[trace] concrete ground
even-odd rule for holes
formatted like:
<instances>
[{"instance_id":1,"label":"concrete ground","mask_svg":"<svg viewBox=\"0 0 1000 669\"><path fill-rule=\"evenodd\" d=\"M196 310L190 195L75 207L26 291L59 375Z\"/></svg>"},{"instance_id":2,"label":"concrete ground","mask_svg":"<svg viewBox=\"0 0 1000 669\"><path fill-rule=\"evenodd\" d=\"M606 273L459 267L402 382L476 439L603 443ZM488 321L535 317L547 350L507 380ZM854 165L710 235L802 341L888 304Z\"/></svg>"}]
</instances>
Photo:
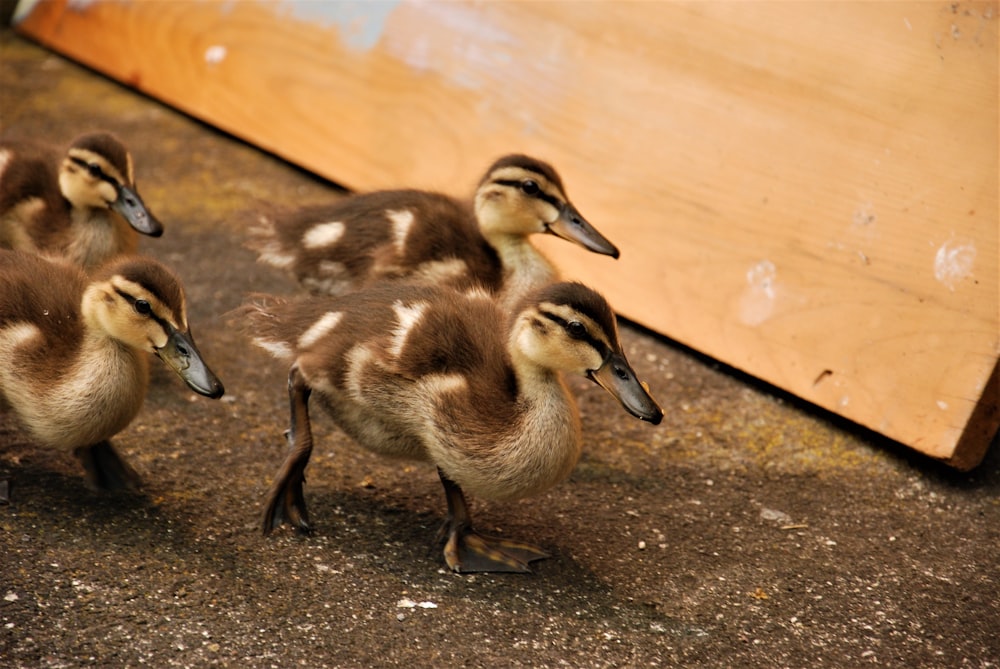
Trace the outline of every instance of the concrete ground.
<instances>
[{"instance_id":1,"label":"concrete ground","mask_svg":"<svg viewBox=\"0 0 1000 669\"><path fill-rule=\"evenodd\" d=\"M12 504L0 507L0 665L15 667L183 667L558 666L813 667L997 667L1000 652L1000 448L972 473L957 473L832 418L657 336L629 326L622 332L629 357L666 410L666 420L656 427L631 419L602 390L582 380L571 385L580 402L585 430L584 456L569 480L537 498L504 505L471 500L480 528L539 543L554 554L530 575L457 575L446 571L434 538L444 513L444 497L432 468L383 461L355 446L320 416L307 493L317 533L304 539L283 531L265 540L256 529L264 492L284 453L285 370L237 334L224 315L252 291L293 293L294 283L256 262L242 246L253 209L263 201L289 206L338 198L333 186L4 31L0 33L0 119L3 135L66 143L83 130L108 129L121 135L135 155L140 192L167 227L163 238L143 240L142 250L174 266L186 282L193 328L203 354L227 386L221 402L194 396L157 361L145 409L115 443L145 479L141 494L98 494L88 490L74 458L33 446L9 416L0 415L0 475L13 476Z\"/></svg>"}]
</instances>

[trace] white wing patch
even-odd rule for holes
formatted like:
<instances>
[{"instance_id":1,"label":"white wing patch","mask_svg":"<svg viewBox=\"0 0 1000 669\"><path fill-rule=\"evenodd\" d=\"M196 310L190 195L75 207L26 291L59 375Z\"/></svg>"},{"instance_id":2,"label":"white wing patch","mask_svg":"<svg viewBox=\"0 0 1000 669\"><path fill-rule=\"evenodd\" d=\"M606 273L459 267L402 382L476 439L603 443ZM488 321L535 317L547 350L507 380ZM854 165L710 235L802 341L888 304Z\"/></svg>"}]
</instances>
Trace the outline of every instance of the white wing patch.
<instances>
[{"instance_id":1,"label":"white wing patch","mask_svg":"<svg viewBox=\"0 0 1000 669\"><path fill-rule=\"evenodd\" d=\"M266 247L261 250L259 256L259 260L279 269L286 269L292 266L297 258L294 255L281 252L277 243Z\"/></svg>"},{"instance_id":2,"label":"white wing patch","mask_svg":"<svg viewBox=\"0 0 1000 669\"><path fill-rule=\"evenodd\" d=\"M373 357L372 353L368 348L360 344L352 348L345 357L347 364L346 384L346 389L349 396L358 401L362 401L366 366L372 361Z\"/></svg>"},{"instance_id":3,"label":"white wing patch","mask_svg":"<svg viewBox=\"0 0 1000 669\"><path fill-rule=\"evenodd\" d=\"M346 265L341 262L329 260L322 260L318 265L318 270L320 274L327 275L341 275L347 273Z\"/></svg>"},{"instance_id":4,"label":"white wing patch","mask_svg":"<svg viewBox=\"0 0 1000 669\"><path fill-rule=\"evenodd\" d=\"M389 351L393 356L398 358L402 351L410 330L418 323L428 304L419 302L411 305L405 305L400 301L396 301L393 306L394 311L398 320L398 325L392 334L392 342L390 346Z\"/></svg>"},{"instance_id":5,"label":"white wing patch","mask_svg":"<svg viewBox=\"0 0 1000 669\"><path fill-rule=\"evenodd\" d=\"M349 292L354 288L350 280L341 280L330 277L324 278L311 277L307 276L301 279L302 285L312 291L317 293L338 296Z\"/></svg>"},{"instance_id":6,"label":"white wing patch","mask_svg":"<svg viewBox=\"0 0 1000 669\"><path fill-rule=\"evenodd\" d=\"M464 391L468 386L467 378L460 374L431 374L420 379L421 386L428 392L438 395L449 392Z\"/></svg>"},{"instance_id":7,"label":"white wing patch","mask_svg":"<svg viewBox=\"0 0 1000 669\"><path fill-rule=\"evenodd\" d=\"M41 331L36 325L26 322L19 322L0 329L0 360L9 361L13 356L16 349L35 338L41 336ZM0 375L5 371L12 371L12 365L8 364L4 364L0 370Z\"/></svg>"},{"instance_id":8,"label":"white wing patch","mask_svg":"<svg viewBox=\"0 0 1000 669\"><path fill-rule=\"evenodd\" d=\"M345 233L346 227L343 222L336 221L317 224L310 228L303 236L303 243L306 248L323 248L337 243Z\"/></svg>"},{"instance_id":9,"label":"white wing patch","mask_svg":"<svg viewBox=\"0 0 1000 669\"><path fill-rule=\"evenodd\" d=\"M286 359L292 357L293 353L292 349L287 343L270 340L261 337L257 337L252 340L254 344L272 354L275 358Z\"/></svg>"},{"instance_id":10,"label":"white wing patch","mask_svg":"<svg viewBox=\"0 0 1000 669\"><path fill-rule=\"evenodd\" d=\"M457 258L453 258L447 260L431 261L420 264L415 270L415 274L419 275L424 282L441 282L445 283L459 278L468 273L469 269L465 261Z\"/></svg>"},{"instance_id":11,"label":"white wing patch","mask_svg":"<svg viewBox=\"0 0 1000 669\"><path fill-rule=\"evenodd\" d=\"M298 340L298 346L303 349L308 348L324 337L338 325L342 318L343 312L327 312L303 333Z\"/></svg>"},{"instance_id":12,"label":"white wing patch","mask_svg":"<svg viewBox=\"0 0 1000 669\"><path fill-rule=\"evenodd\" d=\"M410 230L414 221L414 216L413 212L407 209L401 210L387 210L385 214L392 224L393 238L397 251L401 255L404 253L406 241Z\"/></svg>"}]
</instances>

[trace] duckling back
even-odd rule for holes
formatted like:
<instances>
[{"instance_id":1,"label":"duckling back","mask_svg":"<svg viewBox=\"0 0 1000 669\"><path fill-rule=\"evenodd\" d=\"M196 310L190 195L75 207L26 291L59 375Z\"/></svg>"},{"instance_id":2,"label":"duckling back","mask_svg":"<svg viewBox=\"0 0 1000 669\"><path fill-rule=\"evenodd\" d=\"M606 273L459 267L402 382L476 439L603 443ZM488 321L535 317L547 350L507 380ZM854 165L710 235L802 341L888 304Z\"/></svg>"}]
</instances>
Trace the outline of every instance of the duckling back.
<instances>
[{"instance_id":1,"label":"duckling back","mask_svg":"<svg viewBox=\"0 0 1000 669\"><path fill-rule=\"evenodd\" d=\"M25 142L1 142L0 147L0 248L17 249L35 253L48 249L64 247L68 242L66 236L70 223L69 205L63 198L53 173L53 165L58 163L59 157L55 152L43 146Z\"/></svg>"},{"instance_id":2,"label":"duckling back","mask_svg":"<svg viewBox=\"0 0 1000 669\"><path fill-rule=\"evenodd\" d=\"M413 190L392 190L350 196L334 203L285 212L275 211L261 216L260 225L254 228L248 246L258 252L260 261L291 273L301 284L315 294L340 295L360 290L381 280L403 278L413 282L434 283L462 287L475 284L494 289L499 287L503 275L497 256L476 227L470 206L442 194Z\"/></svg>"}]
</instances>

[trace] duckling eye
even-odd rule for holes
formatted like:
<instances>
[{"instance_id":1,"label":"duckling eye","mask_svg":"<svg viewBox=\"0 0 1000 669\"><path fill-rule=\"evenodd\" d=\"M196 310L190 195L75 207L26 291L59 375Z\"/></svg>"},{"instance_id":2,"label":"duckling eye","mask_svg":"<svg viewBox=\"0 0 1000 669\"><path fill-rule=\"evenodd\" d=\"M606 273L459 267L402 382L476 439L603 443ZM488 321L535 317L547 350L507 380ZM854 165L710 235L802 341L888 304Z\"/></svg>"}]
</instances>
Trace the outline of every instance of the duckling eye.
<instances>
[{"instance_id":1,"label":"duckling eye","mask_svg":"<svg viewBox=\"0 0 1000 669\"><path fill-rule=\"evenodd\" d=\"M540 189L538 184L533 180L529 180L522 181L521 186L521 191L528 195L534 195L538 193Z\"/></svg>"},{"instance_id":2,"label":"duckling eye","mask_svg":"<svg viewBox=\"0 0 1000 669\"><path fill-rule=\"evenodd\" d=\"M99 165L95 163L88 163L87 167L89 174L93 177L99 179L103 178L103 173Z\"/></svg>"},{"instance_id":3,"label":"duckling eye","mask_svg":"<svg viewBox=\"0 0 1000 669\"><path fill-rule=\"evenodd\" d=\"M134 302L134 307L135 311L141 315L149 315L151 312L151 307L148 301L139 299Z\"/></svg>"},{"instance_id":4,"label":"duckling eye","mask_svg":"<svg viewBox=\"0 0 1000 669\"><path fill-rule=\"evenodd\" d=\"M567 324L567 329L571 337L578 339L583 338L586 333L586 328L580 321L572 321Z\"/></svg>"}]
</instances>

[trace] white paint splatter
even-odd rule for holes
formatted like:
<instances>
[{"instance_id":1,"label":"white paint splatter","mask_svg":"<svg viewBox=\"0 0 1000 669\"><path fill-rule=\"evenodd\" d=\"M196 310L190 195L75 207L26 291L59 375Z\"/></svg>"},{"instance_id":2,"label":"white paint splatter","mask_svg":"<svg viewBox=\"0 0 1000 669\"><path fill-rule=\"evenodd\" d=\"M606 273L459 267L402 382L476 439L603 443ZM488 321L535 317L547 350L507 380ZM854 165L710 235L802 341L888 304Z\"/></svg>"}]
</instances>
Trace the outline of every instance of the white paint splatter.
<instances>
[{"instance_id":1,"label":"white paint splatter","mask_svg":"<svg viewBox=\"0 0 1000 669\"><path fill-rule=\"evenodd\" d=\"M210 65L214 65L222 62L227 56L227 47L220 45L212 45L206 49L204 56L205 61Z\"/></svg>"},{"instance_id":2,"label":"white paint splatter","mask_svg":"<svg viewBox=\"0 0 1000 669\"><path fill-rule=\"evenodd\" d=\"M746 273L747 286L743 291L740 301L740 318L743 323L750 326L756 326L766 321L772 314L775 306L776 286L776 267L771 260L762 260L749 268Z\"/></svg>"},{"instance_id":3,"label":"white paint splatter","mask_svg":"<svg viewBox=\"0 0 1000 669\"><path fill-rule=\"evenodd\" d=\"M411 609L417 607L427 609L439 608L436 603L429 601L416 602L408 598L403 598L396 603L397 608L409 608Z\"/></svg>"},{"instance_id":4,"label":"white paint splatter","mask_svg":"<svg viewBox=\"0 0 1000 669\"><path fill-rule=\"evenodd\" d=\"M874 205L870 202L865 202L859 206L853 215L853 223L855 226L862 227L872 225L877 221L877 217L874 211Z\"/></svg>"},{"instance_id":5,"label":"white paint splatter","mask_svg":"<svg viewBox=\"0 0 1000 669\"><path fill-rule=\"evenodd\" d=\"M448 2L430 2L414 5L425 23L433 28L430 39L414 31L386 31L384 42L388 53L419 72L432 71L459 87L471 90L487 90L498 95L504 95L505 91L497 89L496 82L523 74L510 72L521 47L521 39L507 31L496 21L489 20L478 7L464 3ZM533 53L531 58L525 58L520 61L521 68L537 68L537 56ZM528 81L544 79L534 69ZM542 84L549 85L550 81L546 76ZM448 39L434 38L442 34Z\"/></svg>"},{"instance_id":6,"label":"white paint splatter","mask_svg":"<svg viewBox=\"0 0 1000 669\"><path fill-rule=\"evenodd\" d=\"M955 238L948 241L937 250L934 261L934 272L935 278L950 290L954 292L958 284L971 275L977 252L975 245L972 240Z\"/></svg>"},{"instance_id":7,"label":"white paint splatter","mask_svg":"<svg viewBox=\"0 0 1000 669\"><path fill-rule=\"evenodd\" d=\"M938 400L937 399L936 404L939 409L943 411L948 409L949 407L948 403L942 400Z\"/></svg>"}]
</instances>

